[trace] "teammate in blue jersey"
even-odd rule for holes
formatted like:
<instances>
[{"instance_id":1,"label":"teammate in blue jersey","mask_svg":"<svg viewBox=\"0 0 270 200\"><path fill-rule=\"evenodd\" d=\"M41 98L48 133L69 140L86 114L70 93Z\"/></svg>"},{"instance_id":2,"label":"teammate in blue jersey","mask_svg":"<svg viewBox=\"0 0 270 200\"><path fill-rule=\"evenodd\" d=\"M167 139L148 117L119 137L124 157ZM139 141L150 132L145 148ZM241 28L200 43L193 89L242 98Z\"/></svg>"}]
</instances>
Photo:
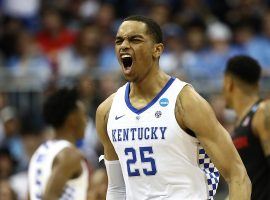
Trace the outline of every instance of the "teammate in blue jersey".
<instances>
[{"instance_id":1,"label":"teammate in blue jersey","mask_svg":"<svg viewBox=\"0 0 270 200\"><path fill-rule=\"evenodd\" d=\"M163 52L162 35L160 27L151 19L140 16L132 16L125 19L119 27L115 40L115 51L125 78L128 82L107 99L98 107L96 115L96 127L101 141L104 147L105 163L108 175L108 181L107 200L144 200L148 199L159 200L163 199L174 200L198 200L213 199L216 191L219 179L219 171L228 183L230 192L230 199L237 200L246 200L250 198L251 186L248 175L227 131L218 122L210 106L190 85L163 72L159 67L159 59Z\"/></svg>"},{"instance_id":2,"label":"teammate in blue jersey","mask_svg":"<svg viewBox=\"0 0 270 200\"><path fill-rule=\"evenodd\" d=\"M55 132L55 137L53 140L49 140L42 144L40 146L35 152L30 161L28 177L29 177L29 192L31 200L52 200L65 199L70 200L74 199L79 200L87 200L88 182L88 172L87 165L83 156L75 145L76 141L84 136L84 132L87 120L87 116L84 104L80 101L78 92L74 89L60 89L46 100L44 107L44 117L46 122L54 128Z\"/></svg>"}]
</instances>

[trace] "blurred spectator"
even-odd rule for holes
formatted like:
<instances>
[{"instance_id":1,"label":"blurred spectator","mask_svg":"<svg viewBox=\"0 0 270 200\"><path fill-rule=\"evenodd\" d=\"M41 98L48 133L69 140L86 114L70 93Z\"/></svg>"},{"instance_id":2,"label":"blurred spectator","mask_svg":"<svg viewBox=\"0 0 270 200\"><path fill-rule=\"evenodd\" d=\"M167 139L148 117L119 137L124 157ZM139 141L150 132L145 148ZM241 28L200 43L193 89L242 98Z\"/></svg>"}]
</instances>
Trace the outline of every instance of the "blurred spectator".
<instances>
[{"instance_id":1,"label":"blurred spectator","mask_svg":"<svg viewBox=\"0 0 270 200\"><path fill-rule=\"evenodd\" d=\"M0 180L0 194L1 200L17 200L17 196L11 187L8 181L9 180Z\"/></svg>"},{"instance_id":2,"label":"blurred spectator","mask_svg":"<svg viewBox=\"0 0 270 200\"><path fill-rule=\"evenodd\" d=\"M1 147L0 150L0 180L7 179L15 172L15 166L17 163L15 159L12 155L8 148L4 147Z\"/></svg>"},{"instance_id":3,"label":"blurred spectator","mask_svg":"<svg viewBox=\"0 0 270 200\"><path fill-rule=\"evenodd\" d=\"M204 2L205 1L197 0L183 0L182 3L182 10L176 13L175 18L179 24L185 24L195 18L203 19L206 22L210 21L213 17L213 16L209 9Z\"/></svg>"},{"instance_id":4,"label":"blurred spectator","mask_svg":"<svg viewBox=\"0 0 270 200\"><path fill-rule=\"evenodd\" d=\"M85 22L93 21L93 20L98 13L100 6L100 2L95 0L65 0L61 3L57 5L58 9L62 11L63 12L63 16L66 22L68 27L74 30L79 30L82 23Z\"/></svg>"},{"instance_id":5,"label":"blurred spectator","mask_svg":"<svg viewBox=\"0 0 270 200\"><path fill-rule=\"evenodd\" d=\"M28 189L28 179L27 172L28 164L32 155L38 147L43 141L42 135L41 133L42 129L42 125L40 119L40 117L36 114L26 113L25 115L20 118L21 122L21 131L23 147L23 151L26 157L25 158L27 161L27 167L25 167L23 171L17 173L10 177L10 183L15 192L18 194L18 199L21 200L25 200L27 199Z\"/></svg>"},{"instance_id":6,"label":"blurred spectator","mask_svg":"<svg viewBox=\"0 0 270 200\"><path fill-rule=\"evenodd\" d=\"M106 198L107 186L108 182L107 177L106 170L102 168L96 170L92 177L91 178L89 188L88 196L88 200L105 200Z\"/></svg>"},{"instance_id":7,"label":"blurred spectator","mask_svg":"<svg viewBox=\"0 0 270 200\"><path fill-rule=\"evenodd\" d=\"M233 27L234 27L234 36L235 42L239 45L245 47L243 46L254 38L256 33L254 25L251 23L249 19L245 19L247 20L242 20L235 23Z\"/></svg>"},{"instance_id":8,"label":"blurred spectator","mask_svg":"<svg viewBox=\"0 0 270 200\"><path fill-rule=\"evenodd\" d=\"M266 38L270 39L270 9L268 9L264 14L262 19L263 23L263 34Z\"/></svg>"},{"instance_id":9,"label":"blurred spectator","mask_svg":"<svg viewBox=\"0 0 270 200\"><path fill-rule=\"evenodd\" d=\"M259 61L265 73L268 71L268 74L270 74L270 56L269 58L270 52L270 38L268 38L267 33L267 14L266 12L265 17L265 18L263 22L264 32L266 34L262 35L256 34L255 25L252 24L250 19L241 21L236 25L235 30L235 37L236 41L245 51L245 53L251 56Z\"/></svg>"},{"instance_id":10,"label":"blurred spectator","mask_svg":"<svg viewBox=\"0 0 270 200\"><path fill-rule=\"evenodd\" d=\"M63 49L63 48L67 47L73 43L75 38L75 34L66 28L61 14L58 10L52 7L43 10L42 17L42 27L41 31L37 34L37 41L44 53L46 54L53 64L55 64L57 56L58 51Z\"/></svg>"},{"instance_id":11,"label":"blurred spectator","mask_svg":"<svg viewBox=\"0 0 270 200\"><path fill-rule=\"evenodd\" d=\"M153 2L155 4L151 6L151 9L149 13L149 16L154 20L162 27L166 24L170 22L171 14L171 10L170 6L167 1L161 0Z\"/></svg>"},{"instance_id":12,"label":"blurred spectator","mask_svg":"<svg viewBox=\"0 0 270 200\"><path fill-rule=\"evenodd\" d=\"M99 63L99 53L101 45L100 42L100 33L98 27L94 25L87 25L83 27L78 35L74 45L65 49L59 53L58 58L58 62L57 60L59 73L60 78L75 78L92 69L98 67Z\"/></svg>"},{"instance_id":13,"label":"blurred spectator","mask_svg":"<svg viewBox=\"0 0 270 200\"><path fill-rule=\"evenodd\" d=\"M199 52L203 50L205 50L207 44L206 43L206 35L205 30L206 32L206 26L203 20L195 18L186 24L185 25L185 32L186 50L189 52Z\"/></svg>"},{"instance_id":14,"label":"blurred spectator","mask_svg":"<svg viewBox=\"0 0 270 200\"><path fill-rule=\"evenodd\" d=\"M164 40L166 46L164 50L163 55L160 59L160 65L162 69L168 73L172 73L176 71L183 71L182 69L181 62L183 50L184 48L182 39L183 33L182 29L176 24L171 23L163 26L163 30Z\"/></svg>"},{"instance_id":15,"label":"blurred spectator","mask_svg":"<svg viewBox=\"0 0 270 200\"><path fill-rule=\"evenodd\" d=\"M81 149L89 163L91 167L96 168L97 168L98 164L98 157L97 150L100 146L94 122L95 116L95 109L97 106L97 100L95 94L95 88L94 81L90 78L92 77L84 75L79 78L79 82L77 86L80 96L80 98L84 104L87 112L89 116L87 123L86 129L85 130L85 134L81 148Z\"/></svg>"},{"instance_id":16,"label":"blurred spectator","mask_svg":"<svg viewBox=\"0 0 270 200\"><path fill-rule=\"evenodd\" d=\"M235 1L225 0L221 0L217 1L213 0L206 0L202 1L207 4L207 6L211 12L218 20L225 21L227 16L226 16L230 7L230 3L234 2Z\"/></svg>"},{"instance_id":17,"label":"blurred spectator","mask_svg":"<svg viewBox=\"0 0 270 200\"><path fill-rule=\"evenodd\" d=\"M3 11L5 15L21 18L35 17L38 13L39 8L40 4L40 0L23 0L25 1L17 0L3 0Z\"/></svg>"},{"instance_id":18,"label":"blurred spectator","mask_svg":"<svg viewBox=\"0 0 270 200\"><path fill-rule=\"evenodd\" d=\"M226 14L226 21L233 24L239 21L241 21L245 19L255 19L259 18L267 7L265 4L266 4L266 1L264 0L239 0L237 1L227 1L228 5L230 8Z\"/></svg>"},{"instance_id":19,"label":"blurred spectator","mask_svg":"<svg viewBox=\"0 0 270 200\"><path fill-rule=\"evenodd\" d=\"M98 13L100 6L100 5L99 1L95 0L82 0L82 2L79 8L79 15L84 19L90 19L95 17Z\"/></svg>"},{"instance_id":20,"label":"blurred spectator","mask_svg":"<svg viewBox=\"0 0 270 200\"><path fill-rule=\"evenodd\" d=\"M99 90L98 91L99 96L99 100L102 101L106 99L109 96L115 92L116 92L117 88L118 88L122 81L120 78L120 74L119 72L109 73L108 72L106 73L100 74L98 85Z\"/></svg>"},{"instance_id":21,"label":"blurred spectator","mask_svg":"<svg viewBox=\"0 0 270 200\"><path fill-rule=\"evenodd\" d=\"M103 5L102 3L98 11L96 18L96 22L101 31L102 34L104 34L111 30L114 24L115 16L115 11L113 5L108 3L104 3Z\"/></svg>"},{"instance_id":22,"label":"blurred spectator","mask_svg":"<svg viewBox=\"0 0 270 200\"><path fill-rule=\"evenodd\" d=\"M0 110L2 110L6 105L7 107L8 102L7 98L7 94L2 92L0 94ZM5 135L4 130L2 129L4 129L2 120L0 120L0 144L2 144L3 139L4 141Z\"/></svg>"},{"instance_id":23,"label":"blurred spectator","mask_svg":"<svg viewBox=\"0 0 270 200\"><path fill-rule=\"evenodd\" d=\"M7 16L15 18L20 18L24 23L26 27L30 30L36 31L38 23L38 19L37 18L41 0L22 0L24 1L18 0L3 0L3 13Z\"/></svg>"},{"instance_id":24,"label":"blurred spectator","mask_svg":"<svg viewBox=\"0 0 270 200\"><path fill-rule=\"evenodd\" d=\"M93 79L93 76L84 74L78 77L78 83L77 85L80 96L80 98L85 105L88 114L93 120L95 117L96 107L97 107L100 101L96 95L97 89L96 83Z\"/></svg>"},{"instance_id":25,"label":"blurred spectator","mask_svg":"<svg viewBox=\"0 0 270 200\"><path fill-rule=\"evenodd\" d=\"M116 33L115 30L117 30L117 21L115 21L115 12L114 7L110 4L102 4L100 8L99 13L96 19L97 20L96 22L99 28L100 28L101 34L100 38L102 38L101 44L102 46L100 53L100 60L99 62L101 70L108 71L112 71L119 70L119 65L114 51L115 37L114 37Z\"/></svg>"},{"instance_id":26,"label":"blurred spectator","mask_svg":"<svg viewBox=\"0 0 270 200\"><path fill-rule=\"evenodd\" d=\"M100 70L103 71L111 72L113 73L120 70L120 66L117 59L115 55L114 46L114 37L108 34L106 37L106 38L109 42L106 43L101 50L100 56L100 60L99 62L100 66Z\"/></svg>"},{"instance_id":27,"label":"blurred spectator","mask_svg":"<svg viewBox=\"0 0 270 200\"><path fill-rule=\"evenodd\" d=\"M270 52L270 9L269 9L264 13L262 22L263 30L262 34L263 36L263 42L264 46L261 47L261 49L257 49L258 51L262 51L260 50L263 49L261 56L262 57L258 57L257 55L257 58L260 62L263 68L265 73L269 76L270 74L270 56L269 58ZM256 58L255 55L254 57Z\"/></svg>"},{"instance_id":28,"label":"blurred spectator","mask_svg":"<svg viewBox=\"0 0 270 200\"><path fill-rule=\"evenodd\" d=\"M43 141L43 137L42 133L44 126L41 118L40 113L24 113L20 118L21 123L20 127L20 131L22 139L23 146L25 157L26 155L27 163L29 162L32 155L38 147Z\"/></svg>"},{"instance_id":29,"label":"blurred spectator","mask_svg":"<svg viewBox=\"0 0 270 200\"><path fill-rule=\"evenodd\" d=\"M21 31L23 27L23 26L19 19L9 18L11 17L5 17L0 27L1 31L0 38L0 51L4 57L5 58L7 59L8 58L16 53L15 46L16 46L15 43L17 35L17 33Z\"/></svg>"},{"instance_id":30,"label":"blurred spectator","mask_svg":"<svg viewBox=\"0 0 270 200\"><path fill-rule=\"evenodd\" d=\"M30 33L23 31L18 33L15 42L16 51L14 55L10 57L7 61L7 66L11 72L11 74L17 82L12 82L16 87L29 88L43 89L45 85L50 79L51 73L51 69L48 60L41 54L40 54L34 41L34 39Z\"/></svg>"},{"instance_id":31,"label":"blurred spectator","mask_svg":"<svg viewBox=\"0 0 270 200\"><path fill-rule=\"evenodd\" d=\"M58 10L65 11L69 5L70 4L72 4L73 0L59 0L55 1L47 0L42 0L41 3L42 3L41 10L41 11L49 7L52 7ZM79 0L74 0L77 1L81 1Z\"/></svg>"},{"instance_id":32,"label":"blurred spectator","mask_svg":"<svg viewBox=\"0 0 270 200\"><path fill-rule=\"evenodd\" d=\"M98 138L94 122L95 121L91 118L89 118L87 122L87 126L85 130L85 134L83 140L82 146L80 148L82 151L88 162L90 167L94 169L96 169L98 166L98 154L100 151L101 145Z\"/></svg>"},{"instance_id":33,"label":"blurred spectator","mask_svg":"<svg viewBox=\"0 0 270 200\"><path fill-rule=\"evenodd\" d=\"M13 107L4 107L0 112L0 117L3 124L3 132L4 138L0 143L0 147L4 147L7 148L13 158L18 162L16 166L16 171L18 171L22 170L26 167L27 163L26 155L25 154L23 150L23 146L20 134L19 133L19 120Z\"/></svg>"},{"instance_id":34,"label":"blurred spectator","mask_svg":"<svg viewBox=\"0 0 270 200\"><path fill-rule=\"evenodd\" d=\"M193 59L186 57L184 61L184 65L186 69L188 76L194 81L199 78L201 79L204 78L211 79L212 83L217 87L221 85L221 81L222 73L224 69L226 61L231 57L237 54L242 53L240 49L234 47L230 44L232 33L228 26L219 22L214 22L208 26L207 34L210 44L209 48L193 56Z\"/></svg>"},{"instance_id":35,"label":"blurred spectator","mask_svg":"<svg viewBox=\"0 0 270 200\"><path fill-rule=\"evenodd\" d=\"M206 35L205 31L206 27L203 21L199 19L195 18L188 22L184 25L185 29L185 39L184 37L185 45L185 49L182 56L182 65L184 69L184 74L188 76L188 80L189 79L193 78L189 75L191 69L195 66L200 64L200 56L205 52L207 47L206 40Z\"/></svg>"}]
</instances>

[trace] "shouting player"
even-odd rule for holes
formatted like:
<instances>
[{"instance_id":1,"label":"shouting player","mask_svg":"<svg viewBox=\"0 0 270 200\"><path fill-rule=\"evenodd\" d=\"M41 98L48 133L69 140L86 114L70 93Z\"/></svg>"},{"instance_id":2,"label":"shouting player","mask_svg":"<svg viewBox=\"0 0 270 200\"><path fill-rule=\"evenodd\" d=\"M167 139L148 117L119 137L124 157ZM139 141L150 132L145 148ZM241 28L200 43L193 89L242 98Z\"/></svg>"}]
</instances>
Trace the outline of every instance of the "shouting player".
<instances>
[{"instance_id":1,"label":"shouting player","mask_svg":"<svg viewBox=\"0 0 270 200\"><path fill-rule=\"evenodd\" d=\"M115 51L122 69L123 75L128 82L99 106L96 115L96 124L99 135L104 147L105 161L108 177L107 200L144 200L148 199L157 200L163 199L174 200L201 200L212 199L216 191L219 179L219 170L229 185L231 200L246 200L250 198L251 184L243 164L232 142L230 136L217 120L209 104L188 84L163 72L159 67L159 59L164 49L161 30L157 23L150 19L140 16L132 16L125 19L118 29L115 41Z\"/></svg>"}]
</instances>

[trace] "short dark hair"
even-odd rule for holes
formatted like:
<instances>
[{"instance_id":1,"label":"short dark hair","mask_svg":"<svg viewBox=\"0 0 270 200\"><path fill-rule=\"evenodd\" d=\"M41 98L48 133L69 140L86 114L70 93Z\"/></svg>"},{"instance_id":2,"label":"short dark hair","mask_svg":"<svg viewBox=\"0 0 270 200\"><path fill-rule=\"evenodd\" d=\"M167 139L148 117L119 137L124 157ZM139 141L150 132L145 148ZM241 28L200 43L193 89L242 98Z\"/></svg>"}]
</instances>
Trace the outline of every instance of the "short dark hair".
<instances>
[{"instance_id":1,"label":"short dark hair","mask_svg":"<svg viewBox=\"0 0 270 200\"><path fill-rule=\"evenodd\" d=\"M229 73L236 76L238 78L246 83L253 85L258 83L261 75L261 68L259 64L256 60L249 56L243 55L239 55L233 57L228 60L227 65L225 71L225 73Z\"/></svg>"},{"instance_id":2,"label":"short dark hair","mask_svg":"<svg viewBox=\"0 0 270 200\"><path fill-rule=\"evenodd\" d=\"M161 43L163 42L163 38L161 29L160 27L153 19L138 15L133 15L124 19L124 21L136 21L141 22L147 25L148 32L152 35L155 42L157 43Z\"/></svg>"},{"instance_id":3,"label":"short dark hair","mask_svg":"<svg viewBox=\"0 0 270 200\"><path fill-rule=\"evenodd\" d=\"M77 108L77 102L79 99L79 95L77 90L75 89L62 88L57 91L47 98L47 99L44 104L43 109L43 114L44 120L47 124L51 125L55 128L59 128L64 124L66 119L69 114Z\"/></svg>"}]
</instances>

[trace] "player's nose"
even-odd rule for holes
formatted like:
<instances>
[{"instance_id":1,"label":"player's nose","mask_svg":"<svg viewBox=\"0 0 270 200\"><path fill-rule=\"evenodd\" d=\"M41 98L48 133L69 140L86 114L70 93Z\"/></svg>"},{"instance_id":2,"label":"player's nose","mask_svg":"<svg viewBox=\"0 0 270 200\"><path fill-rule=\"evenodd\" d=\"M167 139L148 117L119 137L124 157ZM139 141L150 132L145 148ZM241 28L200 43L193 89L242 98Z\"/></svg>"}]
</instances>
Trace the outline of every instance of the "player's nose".
<instances>
[{"instance_id":1,"label":"player's nose","mask_svg":"<svg viewBox=\"0 0 270 200\"><path fill-rule=\"evenodd\" d=\"M130 48L130 44L128 40L126 38L122 43L120 47L120 51Z\"/></svg>"}]
</instances>

